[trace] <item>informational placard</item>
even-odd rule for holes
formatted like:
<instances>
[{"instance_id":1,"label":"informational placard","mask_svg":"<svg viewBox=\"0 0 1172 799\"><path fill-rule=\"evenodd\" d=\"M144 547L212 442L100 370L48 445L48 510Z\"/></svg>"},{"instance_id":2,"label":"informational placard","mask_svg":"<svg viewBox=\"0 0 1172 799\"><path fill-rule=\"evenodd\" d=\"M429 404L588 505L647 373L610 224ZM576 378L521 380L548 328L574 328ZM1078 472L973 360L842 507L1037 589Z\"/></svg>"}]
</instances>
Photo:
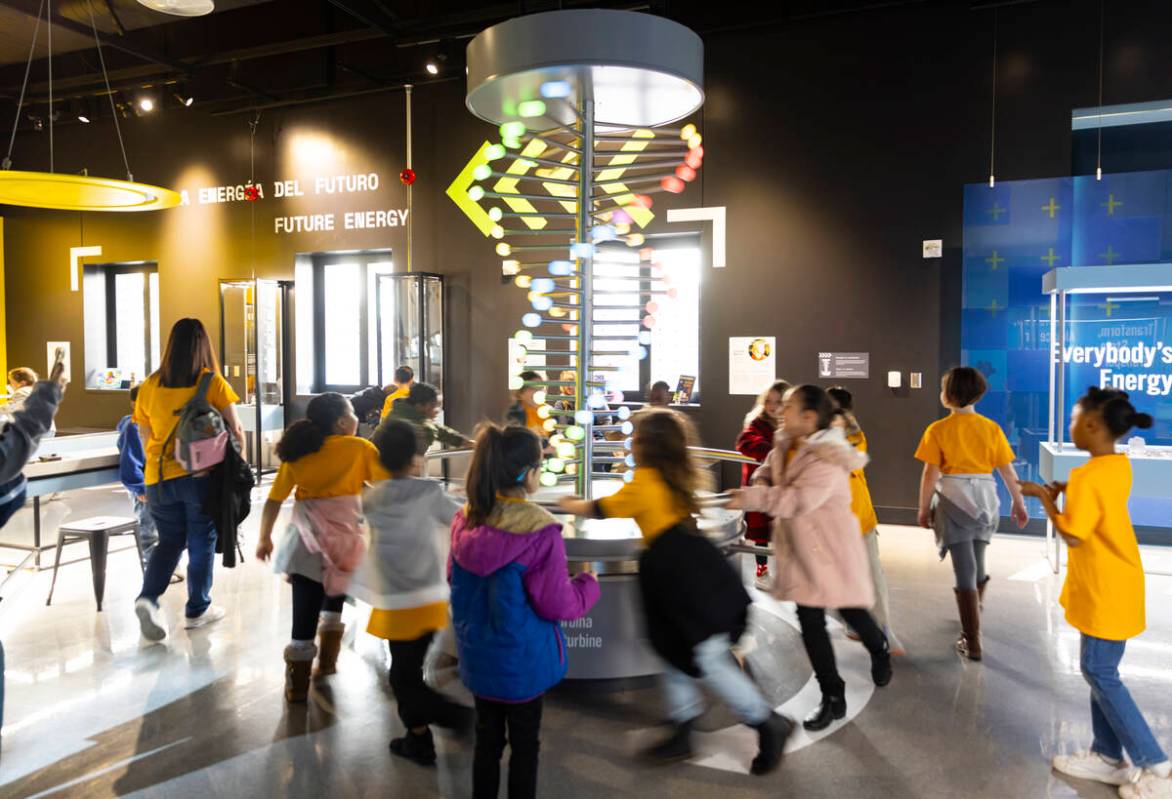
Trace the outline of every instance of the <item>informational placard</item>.
<instances>
[{"instance_id":1,"label":"informational placard","mask_svg":"<svg viewBox=\"0 0 1172 799\"><path fill-rule=\"evenodd\" d=\"M696 381L696 376L692 375L681 375L679 378L673 400L675 404L690 404Z\"/></svg>"},{"instance_id":2,"label":"informational placard","mask_svg":"<svg viewBox=\"0 0 1172 799\"><path fill-rule=\"evenodd\" d=\"M64 373L67 379L71 379L71 354L69 341L50 341L46 343L47 359L47 368L43 378L47 379L52 370L55 361L58 348L63 349Z\"/></svg>"},{"instance_id":3,"label":"informational placard","mask_svg":"<svg viewBox=\"0 0 1172 799\"><path fill-rule=\"evenodd\" d=\"M776 337L729 337L729 393L733 395L758 395L776 380Z\"/></svg>"},{"instance_id":4,"label":"informational placard","mask_svg":"<svg viewBox=\"0 0 1172 799\"><path fill-rule=\"evenodd\" d=\"M827 379L864 379L869 378L869 353L863 352L837 353L829 352L819 352L818 357L818 373L820 378Z\"/></svg>"}]
</instances>

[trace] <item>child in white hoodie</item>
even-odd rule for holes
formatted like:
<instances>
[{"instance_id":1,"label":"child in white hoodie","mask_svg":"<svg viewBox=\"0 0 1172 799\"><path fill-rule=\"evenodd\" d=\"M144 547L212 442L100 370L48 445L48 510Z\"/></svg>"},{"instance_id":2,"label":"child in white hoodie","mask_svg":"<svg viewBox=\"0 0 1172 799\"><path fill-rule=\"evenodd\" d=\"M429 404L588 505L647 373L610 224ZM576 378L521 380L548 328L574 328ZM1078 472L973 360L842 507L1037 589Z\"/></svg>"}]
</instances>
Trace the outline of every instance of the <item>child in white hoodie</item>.
<instances>
[{"instance_id":1,"label":"child in white hoodie","mask_svg":"<svg viewBox=\"0 0 1172 799\"><path fill-rule=\"evenodd\" d=\"M381 425L374 438L382 465L390 472L392 479L370 486L363 496L363 511L371 532L371 546L350 587L351 594L374 607L367 632L387 640L391 658L389 680L397 701L399 715L407 734L390 742L390 752L424 765L435 764L436 754L429 723L450 728L471 727L472 710L448 700L423 683L423 661L434 636L449 624L449 588L446 576L446 556L441 547L461 503L449 496L439 482L421 478L423 443L413 426L401 420L388 419Z\"/></svg>"}]
</instances>

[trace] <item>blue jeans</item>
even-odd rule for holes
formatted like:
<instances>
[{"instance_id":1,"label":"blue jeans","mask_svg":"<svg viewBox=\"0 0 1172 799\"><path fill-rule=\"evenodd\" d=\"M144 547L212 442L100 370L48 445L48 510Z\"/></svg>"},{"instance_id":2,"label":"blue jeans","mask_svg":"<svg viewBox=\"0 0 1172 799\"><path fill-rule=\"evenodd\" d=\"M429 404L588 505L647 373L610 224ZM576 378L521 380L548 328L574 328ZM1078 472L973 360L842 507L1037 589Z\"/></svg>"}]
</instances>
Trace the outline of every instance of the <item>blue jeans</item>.
<instances>
[{"instance_id":1,"label":"blue jeans","mask_svg":"<svg viewBox=\"0 0 1172 799\"><path fill-rule=\"evenodd\" d=\"M747 725L756 726L766 721L773 711L754 682L739 668L730 651L731 642L727 633L707 638L694 649L694 659L701 672L700 680L729 706L732 711ZM703 711L703 699L696 680L666 663L663 681L669 718L677 725L699 718Z\"/></svg>"},{"instance_id":2,"label":"blue jeans","mask_svg":"<svg viewBox=\"0 0 1172 799\"><path fill-rule=\"evenodd\" d=\"M1111 760L1122 760L1124 748L1135 767L1144 768L1166 761L1167 757L1160 747L1126 687L1121 682L1118 667L1126 649L1126 641L1105 640L1083 634L1081 638L1080 657L1082 674L1091 688L1091 707L1094 741L1091 750Z\"/></svg>"},{"instance_id":3,"label":"blue jeans","mask_svg":"<svg viewBox=\"0 0 1172 799\"><path fill-rule=\"evenodd\" d=\"M166 588L185 548L188 554L186 616L191 619L202 615L211 603L210 596L217 534L213 519L203 513L202 506L208 492L208 478L188 476L164 481L147 486L148 507L158 529L158 542L148 562L141 597L156 603Z\"/></svg>"}]
</instances>

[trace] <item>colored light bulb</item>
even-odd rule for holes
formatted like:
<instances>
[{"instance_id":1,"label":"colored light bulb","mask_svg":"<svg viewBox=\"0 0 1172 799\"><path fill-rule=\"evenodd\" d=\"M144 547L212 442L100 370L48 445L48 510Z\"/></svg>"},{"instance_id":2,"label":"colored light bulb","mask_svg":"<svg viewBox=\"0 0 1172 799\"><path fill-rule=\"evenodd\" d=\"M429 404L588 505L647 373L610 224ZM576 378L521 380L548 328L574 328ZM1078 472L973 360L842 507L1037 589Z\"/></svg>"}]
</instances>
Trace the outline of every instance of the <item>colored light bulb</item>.
<instances>
[{"instance_id":1,"label":"colored light bulb","mask_svg":"<svg viewBox=\"0 0 1172 799\"><path fill-rule=\"evenodd\" d=\"M676 176L686 182L690 182L694 180L696 176L696 172L695 169L685 163L677 166L675 170Z\"/></svg>"},{"instance_id":2,"label":"colored light bulb","mask_svg":"<svg viewBox=\"0 0 1172 799\"><path fill-rule=\"evenodd\" d=\"M558 474L564 472L565 468L565 464L564 461L558 458L551 458L546 461L545 466L546 470L551 473Z\"/></svg>"},{"instance_id":3,"label":"colored light bulb","mask_svg":"<svg viewBox=\"0 0 1172 799\"><path fill-rule=\"evenodd\" d=\"M631 228L630 223L618 223L614 225L615 234L621 235L625 235L629 233Z\"/></svg>"},{"instance_id":4,"label":"colored light bulb","mask_svg":"<svg viewBox=\"0 0 1172 799\"><path fill-rule=\"evenodd\" d=\"M493 222L498 222L502 219L503 215L503 210L499 207L495 207L490 208L488 212L488 216Z\"/></svg>"},{"instance_id":5,"label":"colored light bulb","mask_svg":"<svg viewBox=\"0 0 1172 799\"><path fill-rule=\"evenodd\" d=\"M532 279L530 275L518 274L514 280L514 284L518 287L524 289L530 289Z\"/></svg>"},{"instance_id":6,"label":"colored light bulb","mask_svg":"<svg viewBox=\"0 0 1172 799\"><path fill-rule=\"evenodd\" d=\"M568 81L562 80L557 80L553 81L547 81L540 86L540 94L547 99L557 99L569 97L572 92L572 86Z\"/></svg>"},{"instance_id":7,"label":"colored light bulb","mask_svg":"<svg viewBox=\"0 0 1172 799\"><path fill-rule=\"evenodd\" d=\"M678 288L672 287L669 288L667 293L669 298L674 299L678 297L679 292Z\"/></svg>"},{"instance_id":8,"label":"colored light bulb","mask_svg":"<svg viewBox=\"0 0 1172 799\"><path fill-rule=\"evenodd\" d=\"M661 187L669 193L678 194L684 191L685 187L685 183L681 179L674 175L662 177L660 183Z\"/></svg>"},{"instance_id":9,"label":"colored light bulb","mask_svg":"<svg viewBox=\"0 0 1172 799\"><path fill-rule=\"evenodd\" d=\"M702 142L702 137L698 132L688 138L687 142L690 149L695 149L700 147Z\"/></svg>"},{"instance_id":10,"label":"colored light bulb","mask_svg":"<svg viewBox=\"0 0 1172 799\"><path fill-rule=\"evenodd\" d=\"M492 176L492 169L490 165L486 164L480 164L474 168L472 175L475 180L482 181Z\"/></svg>"},{"instance_id":11,"label":"colored light bulb","mask_svg":"<svg viewBox=\"0 0 1172 799\"><path fill-rule=\"evenodd\" d=\"M574 418L575 424L584 425L592 423L593 419L593 413L587 410L580 410L575 412Z\"/></svg>"},{"instance_id":12,"label":"colored light bulb","mask_svg":"<svg viewBox=\"0 0 1172 799\"><path fill-rule=\"evenodd\" d=\"M633 195L634 204L646 209L650 209L653 205L653 200L649 195L643 194Z\"/></svg>"},{"instance_id":13,"label":"colored light bulb","mask_svg":"<svg viewBox=\"0 0 1172 799\"><path fill-rule=\"evenodd\" d=\"M549 312L551 317L560 319L568 317L568 311L563 308L553 307L555 308L551 308Z\"/></svg>"},{"instance_id":14,"label":"colored light bulb","mask_svg":"<svg viewBox=\"0 0 1172 799\"><path fill-rule=\"evenodd\" d=\"M547 419L551 418L552 411L549 405L542 405L538 407L537 412L538 417L542 419Z\"/></svg>"},{"instance_id":15,"label":"colored light bulb","mask_svg":"<svg viewBox=\"0 0 1172 799\"><path fill-rule=\"evenodd\" d=\"M540 100L528 100L520 103L517 108L518 115L523 118L532 118L544 116L546 112L546 106L544 102Z\"/></svg>"},{"instance_id":16,"label":"colored light bulb","mask_svg":"<svg viewBox=\"0 0 1172 799\"><path fill-rule=\"evenodd\" d=\"M646 331L640 331L638 335L638 342L643 345L649 345L651 342L651 334Z\"/></svg>"},{"instance_id":17,"label":"colored light bulb","mask_svg":"<svg viewBox=\"0 0 1172 799\"><path fill-rule=\"evenodd\" d=\"M490 231L490 235L496 239L501 239L505 236L505 231L503 227L499 225L494 225Z\"/></svg>"},{"instance_id":18,"label":"colored light bulb","mask_svg":"<svg viewBox=\"0 0 1172 799\"><path fill-rule=\"evenodd\" d=\"M701 167L703 159L702 152L697 153L697 150L690 150L686 155L684 160L686 165L694 169L698 169Z\"/></svg>"},{"instance_id":19,"label":"colored light bulb","mask_svg":"<svg viewBox=\"0 0 1172 799\"><path fill-rule=\"evenodd\" d=\"M625 483L630 483L633 481L635 473L635 469L631 469L631 470L624 473L622 478Z\"/></svg>"},{"instance_id":20,"label":"colored light bulb","mask_svg":"<svg viewBox=\"0 0 1172 799\"><path fill-rule=\"evenodd\" d=\"M490 161L497 160L504 157L507 153L506 148L501 144L492 144L484 152L484 157Z\"/></svg>"},{"instance_id":21,"label":"colored light bulb","mask_svg":"<svg viewBox=\"0 0 1172 799\"><path fill-rule=\"evenodd\" d=\"M587 242L576 242L571 245L570 250L572 257L581 259L593 257L594 249L593 245Z\"/></svg>"},{"instance_id":22,"label":"colored light bulb","mask_svg":"<svg viewBox=\"0 0 1172 799\"><path fill-rule=\"evenodd\" d=\"M642 325L646 328L650 330L655 327L656 321L655 317L651 315L648 315L642 318Z\"/></svg>"},{"instance_id":23,"label":"colored light bulb","mask_svg":"<svg viewBox=\"0 0 1172 799\"><path fill-rule=\"evenodd\" d=\"M689 153L690 155L694 155L702 159L704 155L704 148L701 146L695 146L690 148Z\"/></svg>"},{"instance_id":24,"label":"colored light bulb","mask_svg":"<svg viewBox=\"0 0 1172 799\"><path fill-rule=\"evenodd\" d=\"M585 437L585 432L583 428L577 425L573 425L566 428L565 434L568 439L572 441L582 441Z\"/></svg>"},{"instance_id":25,"label":"colored light bulb","mask_svg":"<svg viewBox=\"0 0 1172 799\"><path fill-rule=\"evenodd\" d=\"M544 430L551 433L557 429L557 420L553 418L549 418L544 421L542 426Z\"/></svg>"},{"instance_id":26,"label":"colored light bulb","mask_svg":"<svg viewBox=\"0 0 1172 799\"><path fill-rule=\"evenodd\" d=\"M591 239L596 242L614 240L616 233L615 228L609 225L596 225L591 230Z\"/></svg>"},{"instance_id":27,"label":"colored light bulb","mask_svg":"<svg viewBox=\"0 0 1172 799\"><path fill-rule=\"evenodd\" d=\"M524 381L522 379L519 375L510 375L508 383L509 390L515 391L520 390L523 386Z\"/></svg>"},{"instance_id":28,"label":"colored light bulb","mask_svg":"<svg viewBox=\"0 0 1172 799\"><path fill-rule=\"evenodd\" d=\"M502 257L506 257L512 254L511 246L505 242L501 242L496 245L495 252Z\"/></svg>"},{"instance_id":29,"label":"colored light bulb","mask_svg":"<svg viewBox=\"0 0 1172 799\"><path fill-rule=\"evenodd\" d=\"M535 313L526 313L522 318L522 324L526 327L535 328L541 325L541 318L539 314Z\"/></svg>"},{"instance_id":30,"label":"colored light bulb","mask_svg":"<svg viewBox=\"0 0 1172 799\"><path fill-rule=\"evenodd\" d=\"M484 188L480 186L472 186L468 191L468 197L474 202L478 202L484 197L485 193Z\"/></svg>"},{"instance_id":31,"label":"colored light bulb","mask_svg":"<svg viewBox=\"0 0 1172 799\"><path fill-rule=\"evenodd\" d=\"M540 406L545 404L547 397L547 392L543 390L539 390L534 393L533 397L533 401L535 404Z\"/></svg>"},{"instance_id":32,"label":"colored light bulb","mask_svg":"<svg viewBox=\"0 0 1172 799\"><path fill-rule=\"evenodd\" d=\"M513 276L519 274L521 267L521 263L517 260L511 259L509 260L502 261L502 274L506 276Z\"/></svg>"},{"instance_id":33,"label":"colored light bulb","mask_svg":"<svg viewBox=\"0 0 1172 799\"><path fill-rule=\"evenodd\" d=\"M633 222L631 217L624 209L617 209L610 216L610 221L616 224L624 224L629 225Z\"/></svg>"},{"instance_id":34,"label":"colored light bulb","mask_svg":"<svg viewBox=\"0 0 1172 799\"><path fill-rule=\"evenodd\" d=\"M645 311L649 314L653 314L657 313L659 309L659 305L654 301L649 301L644 307Z\"/></svg>"},{"instance_id":35,"label":"colored light bulb","mask_svg":"<svg viewBox=\"0 0 1172 799\"><path fill-rule=\"evenodd\" d=\"M635 247L639 247L645 243L645 236L641 233L634 233L627 236L625 240L628 246Z\"/></svg>"},{"instance_id":36,"label":"colored light bulb","mask_svg":"<svg viewBox=\"0 0 1172 799\"><path fill-rule=\"evenodd\" d=\"M537 311L543 312L551 310L553 306L553 300L546 296L536 296L531 301L532 308Z\"/></svg>"},{"instance_id":37,"label":"colored light bulb","mask_svg":"<svg viewBox=\"0 0 1172 799\"><path fill-rule=\"evenodd\" d=\"M512 121L502 124L498 129L503 140L514 139L518 139L525 134L526 130L525 123L518 121Z\"/></svg>"},{"instance_id":38,"label":"colored light bulb","mask_svg":"<svg viewBox=\"0 0 1172 799\"><path fill-rule=\"evenodd\" d=\"M533 291L539 293L544 294L552 292L555 288L555 284L552 278L540 277L532 280L531 286Z\"/></svg>"},{"instance_id":39,"label":"colored light bulb","mask_svg":"<svg viewBox=\"0 0 1172 799\"><path fill-rule=\"evenodd\" d=\"M554 260L549 263L548 267L550 274L557 276L567 276L573 273L574 267L573 262L566 260Z\"/></svg>"},{"instance_id":40,"label":"colored light bulb","mask_svg":"<svg viewBox=\"0 0 1172 799\"><path fill-rule=\"evenodd\" d=\"M574 458L576 455L577 449L574 444L567 442L563 442L555 446L558 457L567 460Z\"/></svg>"},{"instance_id":41,"label":"colored light bulb","mask_svg":"<svg viewBox=\"0 0 1172 799\"><path fill-rule=\"evenodd\" d=\"M693 136L697 134L697 127L692 123L688 123L681 129L680 138L685 141L689 140Z\"/></svg>"},{"instance_id":42,"label":"colored light bulb","mask_svg":"<svg viewBox=\"0 0 1172 799\"><path fill-rule=\"evenodd\" d=\"M631 414L630 408L626 406L623 406L618 409L617 414L620 421L625 421L630 418Z\"/></svg>"},{"instance_id":43,"label":"colored light bulb","mask_svg":"<svg viewBox=\"0 0 1172 799\"><path fill-rule=\"evenodd\" d=\"M558 476L550 472L543 472L539 479L542 486L550 488L555 487L558 483Z\"/></svg>"},{"instance_id":44,"label":"colored light bulb","mask_svg":"<svg viewBox=\"0 0 1172 799\"><path fill-rule=\"evenodd\" d=\"M600 392L594 392L596 393L591 393L587 399L587 406L596 410L606 408L607 404L605 396Z\"/></svg>"},{"instance_id":45,"label":"colored light bulb","mask_svg":"<svg viewBox=\"0 0 1172 799\"><path fill-rule=\"evenodd\" d=\"M519 343L523 345L528 345L532 343L534 338L532 333L527 330L519 330L514 333L514 339Z\"/></svg>"},{"instance_id":46,"label":"colored light bulb","mask_svg":"<svg viewBox=\"0 0 1172 799\"><path fill-rule=\"evenodd\" d=\"M520 138L504 138L501 143L508 149L515 150L520 149L522 145Z\"/></svg>"},{"instance_id":47,"label":"colored light bulb","mask_svg":"<svg viewBox=\"0 0 1172 799\"><path fill-rule=\"evenodd\" d=\"M628 453L625 458L624 462L629 468L633 469L635 466L635 460L633 454Z\"/></svg>"},{"instance_id":48,"label":"colored light bulb","mask_svg":"<svg viewBox=\"0 0 1172 799\"><path fill-rule=\"evenodd\" d=\"M652 260L655 254L654 248L649 247L645 247L640 249L638 254L641 262L648 262Z\"/></svg>"}]
</instances>

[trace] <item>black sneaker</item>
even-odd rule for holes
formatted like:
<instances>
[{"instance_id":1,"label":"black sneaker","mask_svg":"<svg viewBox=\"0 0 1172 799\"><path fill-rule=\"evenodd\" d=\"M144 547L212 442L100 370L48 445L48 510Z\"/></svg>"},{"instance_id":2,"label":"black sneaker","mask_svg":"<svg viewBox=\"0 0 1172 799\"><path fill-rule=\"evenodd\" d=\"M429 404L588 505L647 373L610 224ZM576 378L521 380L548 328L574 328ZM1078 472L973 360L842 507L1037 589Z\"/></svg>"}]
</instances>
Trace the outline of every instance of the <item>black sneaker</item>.
<instances>
[{"instance_id":1,"label":"black sneaker","mask_svg":"<svg viewBox=\"0 0 1172 799\"><path fill-rule=\"evenodd\" d=\"M692 721L681 724L675 724L669 737L663 741L643 751L643 758L658 764L667 764L689 759L693 754L691 743L691 737Z\"/></svg>"},{"instance_id":2,"label":"black sneaker","mask_svg":"<svg viewBox=\"0 0 1172 799\"><path fill-rule=\"evenodd\" d=\"M779 766L783 756L786 743L796 726L791 720L777 713L772 713L765 722L755 727L759 737L759 752L752 762L750 772L754 775L764 775L774 770Z\"/></svg>"},{"instance_id":3,"label":"black sneaker","mask_svg":"<svg viewBox=\"0 0 1172 799\"><path fill-rule=\"evenodd\" d=\"M878 655L872 655L872 663L871 672L874 684L878 687L884 687L890 683L893 675L892 660L890 652L886 650Z\"/></svg>"},{"instance_id":4,"label":"black sneaker","mask_svg":"<svg viewBox=\"0 0 1172 799\"><path fill-rule=\"evenodd\" d=\"M844 695L829 697L824 695L819 709L804 721L803 725L806 730L813 732L821 731L829 727L835 721L843 719L846 714L846 701Z\"/></svg>"},{"instance_id":5,"label":"black sneaker","mask_svg":"<svg viewBox=\"0 0 1172 799\"><path fill-rule=\"evenodd\" d=\"M431 731L429 730L419 735L408 731L404 737L394 739L389 743L389 748L392 753L424 766L433 766L436 762L436 752Z\"/></svg>"}]
</instances>

